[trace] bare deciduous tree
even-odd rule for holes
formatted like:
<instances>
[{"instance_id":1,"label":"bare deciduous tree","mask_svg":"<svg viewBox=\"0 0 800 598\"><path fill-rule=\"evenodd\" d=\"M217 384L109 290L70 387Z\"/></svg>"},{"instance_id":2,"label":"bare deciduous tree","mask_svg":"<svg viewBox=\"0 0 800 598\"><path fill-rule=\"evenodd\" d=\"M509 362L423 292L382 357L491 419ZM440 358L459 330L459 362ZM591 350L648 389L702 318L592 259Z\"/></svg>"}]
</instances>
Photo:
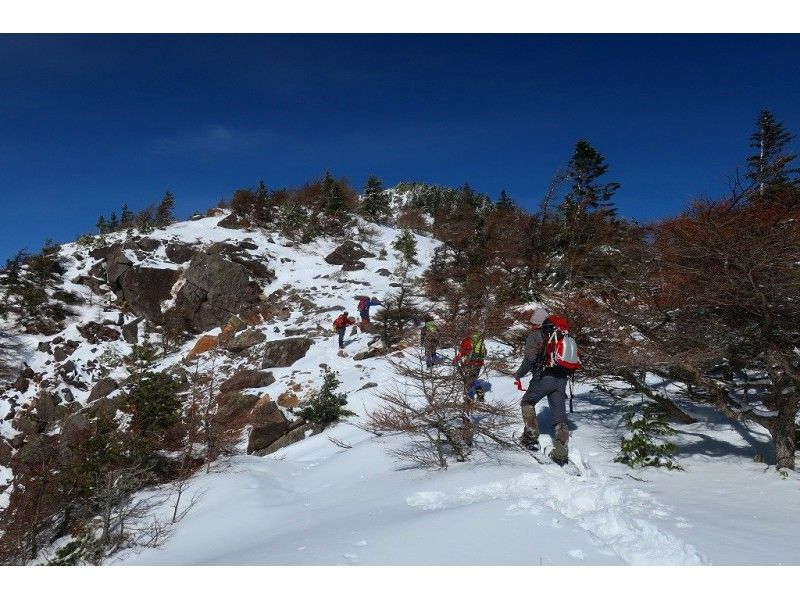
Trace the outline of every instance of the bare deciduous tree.
<instances>
[{"instance_id":1,"label":"bare deciduous tree","mask_svg":"<svg viewBox=\"0 0 800 598\"><path fill-rule=\"evenodd\" d=\"M516 408L508 404L465 400L463 380L453 368L424 370L402 361L393 363L398 380L394 387L377 393L384 403L369 414L365 428L376 434L399 433L411 436L410 443L405 447L391 451L399 458L414 462L425 467L446 468L450 457L463 462L476 450L489 454L496 449L506 449L515 446L508 432L510 424L516 419Z\"/></svg>"}]
</instances>

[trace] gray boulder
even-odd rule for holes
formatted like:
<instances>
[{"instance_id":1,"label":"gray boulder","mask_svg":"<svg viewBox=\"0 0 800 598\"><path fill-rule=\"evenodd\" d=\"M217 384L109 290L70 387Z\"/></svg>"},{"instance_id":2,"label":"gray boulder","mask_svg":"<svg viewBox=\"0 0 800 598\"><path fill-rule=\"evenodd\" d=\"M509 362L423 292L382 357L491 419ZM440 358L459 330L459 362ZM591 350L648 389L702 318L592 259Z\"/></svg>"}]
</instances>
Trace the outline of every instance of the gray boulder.
<instances>
[{"instance_id":1,"label":"gray boulder","mask_svg":"<svg viewBox=\"0 0 800 598\"><path fill-rule=\"evenodd\" d=\"M51 423L55 420L56 410L56 400L49 392L43 391L33 400L33 405L37 417L40 422Z\"/></svg>"},{"instance_id":2,"label":"gray boulder","mask_svg":"<svg viewBox=\"0 0 800 598\"><path fill-rule=\"evenodd\" d=\"M104 398L110 394L118 388L117 382L111 378L103 378L96 383L89 394L88 401L94 401L98 399Z\"/></svg>"},{"instance_id":3,"label":"gray boulder","mask_svg":"<svg viewBox=\"0 0 800 598\"><path fill-rule=\"evenodd\" d=\"M376 256L367 251L359 244L353 241L349 240L339 246L332 252L324 258L328 264L339 265L351 264L363 258L371 258Z\"/></svg>"},{"instance_id":4,"label":"gray boulder","mask_svg":"<svg viewBox=\"0 0 800 598\"><path fill-rule=\"evenodd\" d=\"M228 392L220 396L219 403L219 408L216 418L219 423L228 428L237 428L244 425L247 419L247 415L259 401L259 396L237 392Z\"/></svg>"},{"instance_id":5,"label":"gray boulder","mask_svg":"<svg viewBox=\"0 0 800 598\"><path fill-rule=\"evenodd\" d=\"M341 270L344 271L355 271L362 270L366 268L366 264L361 261L355 261L355 262L343 264Z\"/></svg>"},{"instance_id":6,"label":"gray boulder","mask_svg":"<svg viewBox=\"0 0 800 598\"><path fill-rule=\"evenodd\" d=\"M117 330L96 322L90 322L82 327L78 326L78 330L83 337L87 339L89 343L96 344L107 341L112 341L116 340L120 337L120 333Z\"/></svg>"},{"instance_id":7,"label":"gray boulder","mask_svg":"<svg viewBox=\"0 0 800 598\"><path fill-rule=\"evenodd\" d=\"M195 253L195 250L189 245L181 242L171 241L165 246L165 252L168 259L174 263L181 264L191 260Z\"/></svg>"},{"instance_id":8,"label":"gray boulder","mask_svg":"<svg viewBox=\"0 0 800 598\"><path fill-rule=\"evenodd\" d=\"M266 335L260 331L253 329L248 329L238 334L232 339L225 344L225 348L230 352L237 353L244 351L262 342L266 339Z\"/></svg>"},{"instance_id":9,"label":"gray boulder","mask_svg":"<svg viewBox=\"0 0 800 598\"><path fill-rule=\"evenodd\" d=\"M251 411L251 422L252 426L248 442L247 453L250 454L268 447L284 435L289 429L289 423L281 410L275 402L262 397Z\"/></svg>"},{"instance_id":10,"label":"gray boulder","mask_svg":"<svg viewBox=\"0 0 800 598\"><path fill-rule=\"evenodd\" d=\"M142 316L135 319L125 324L121 327L123 339L129 344L134 345L138 343L138 331L139 325L143 320Z\"/></svg>"},{"instance_id":11,"label":"gray boulder","mask_svg":"<svg viewBox=\"0 0 800 598\"><path fill-rule=\"evenodd\" d=\"M305 356L310 348L314 344L312 339L301 337L272 341L266 343L264 349L264 356L262 367L266 368L275 367L286 367L290 366Z\"/></svg>"},{"instance_id":12,"label":"gray boulder","mask_svg":"<svg viewBox=\"0 0 800 598\"><path fill-rule=\"evenodd\" d=\"M259 370L241 370L220 385L220 392L223 394L244 389L265 387L270 385L276 381L273 373Z\"/></svg>"},{"instance_id":13,"label":"gray boulder","mask_svg":"<svg viewBox=\"0 0 800 598\"><path fill-rule=\"evenodd\" d=\"M119 290L116 292L118 299L125 301L133 313L158 324L162 323L163 317L161 310L161 303L171 298L172 288L180 275L177 270L136 266L127 268L118 279Z\"/></svg>"},{"instance_id":14,"label":"gray boulder","mask_svg":"<svg viewBox=\"0 0 800 598\"><path fill-rule=\"evenodd\" d=\"M171 312L182 320L188 330L197 333L225 324L231 316L243 313L260 302L261 289L257 283L251 281L249 271L243 266L234 262L219 254L200 253L194 257L184 274L186 281L177 296L175 306Z\"/></svg>"},{"instance_id":15,"label":"gray boulder","mask_svg":"<svg viewBox=\"0 0 800 598\"><path fill-rule=\"evenodd\" d=\"M12 447L4 439L0 438L0 466L4 466L6 467L10 464L12 455Z\"/></svg>"}]
</instances>

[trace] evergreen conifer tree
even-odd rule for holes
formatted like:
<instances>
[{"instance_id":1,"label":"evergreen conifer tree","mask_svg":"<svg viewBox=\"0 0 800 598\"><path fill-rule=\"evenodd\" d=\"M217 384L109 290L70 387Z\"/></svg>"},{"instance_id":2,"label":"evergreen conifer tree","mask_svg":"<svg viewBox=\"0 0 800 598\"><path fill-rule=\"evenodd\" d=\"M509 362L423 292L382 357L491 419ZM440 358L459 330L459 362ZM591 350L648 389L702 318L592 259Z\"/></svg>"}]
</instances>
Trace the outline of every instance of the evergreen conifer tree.
<instances>
[{"instance_id":1,"label":"evergreen conifer tree","mask_svg":"<svg viewBox=\"0 0 800 598\"><path fill-rule=\"evenodd\" d=\"M500 194L499 198L496 205L496 209L502 211L509 212L513 211L516 207L512 199L508 196L507 192L503 189Z\"/></svg>"},{"instance_id":2,"label":"evergreen conifer tree","mask_svg":"<svg viewBox=\"0 0 800 598\"><path fill-rule=\"evenodd\" d=\"M320 192L321 207L327 215L335 215L344 211L346 207L344 196L338 183L331 176L330 172L326 171L322 184Z\"/></svg>"},{"instance_id":3,"label":"evergreen conifer tree","mask_svg":"<svg viewBox=\"0 0 800 598\"><path fill-rule=\"evenodd\" d=\"M758 151L747 158L748 168L747 177L752 182L755 192L755 197L759 200L769 199L776 190L789 184L796 184L800 168L792 168L791 164L797 156L788 152L787 147L794 137L775 117L769 110L762 110L758 118L756 131L751 135L751 147Z\"/></svg>"},{"instance_id":4,"label":"evergreen conifer tree","mask_svg":"<svg viewBox=\"0 0 800 598\"><path fill-rule=\"evenodd\" d=\"M157 209L155 225L161 227L169 225L173 221L174 198L170 191L166 191L165 195Z\"/></svg>"},{"instance_id":5,"label":"evergreen conifer tree","mask_svg":"<svg viewBox=\"0 0 800 598\"><path fill-rule=\"evenodd\" d=\"M382 181L375 175L369 176L364 189L364 199L362 207L362 213L366 219L373 222L384 223L387 221L391 214L389 199L384 192L384 187Z\"/></svg>"},{"instance_id":6,"label":"evergreen conifer tree","mask_svg":"<svg viewBox=\"0 0 800 598\"><path fill-rule=\"evenodd\" d=\"M592 210L600 210L610 218L614 218L617 213L612 201L612 196L620 187L619 182L601 183L596 181L608 171L608 167L603 156L586 140L579 140L576 144L573 156L569 162L565 179L571 183L571 187L565 197L562 208L566 219L571 222Z\"/></svg>"},{"instance_id":7,"label":"evergreen conifer tree","mask_svg":"<svg viewBox=\"0 0 800 598\"><path fill-rule=\"evenodd\" d=\"M114 232L119 228L119 224L116 212L112 212L108 222L108 226L109 232Z\"/></svg>"},{"instance_id":8,"label":"evergreen conifer tree","mask_svg":"<svg viewBox=\"0 0 800 598\"><path fill-rule=\"evenodd\" d=\"M98 231L100 235L108 233L108 225L104 216L100 215L97 220L96 225Z\"/></svg>"},{"instance_id":9,"label":"evergreen conifer tree","mask_svg":"<svg viewBox=\"0 0 800 598\"><path fill-rule=\"evenodd\" d=\"M120 224L124 229L132 225L134 218L134 214L129 208L126 202L122 207L120 219Z\"/></svg>"},{"instance_id":10,"label":"evergreen conifer tree","mask_svg":"<svg viewBox=\"0 0 800 598\"><path fill-rule=\"evenodd\" d=\"M392 244L393 248L399 252L403 258L410 264L418 264L416 258L417 252L416 241L413 234L408 229L404 229L400 236Z\"/></svg>"}]
</instances>

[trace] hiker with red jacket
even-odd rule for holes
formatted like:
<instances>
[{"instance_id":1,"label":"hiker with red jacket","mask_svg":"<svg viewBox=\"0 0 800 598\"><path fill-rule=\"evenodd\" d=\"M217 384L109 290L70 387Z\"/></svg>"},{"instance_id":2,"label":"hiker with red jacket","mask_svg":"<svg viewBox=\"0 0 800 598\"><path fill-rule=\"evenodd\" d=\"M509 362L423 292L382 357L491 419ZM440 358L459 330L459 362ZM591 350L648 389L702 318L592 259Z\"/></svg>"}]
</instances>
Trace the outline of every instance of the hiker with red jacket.
<instances>
[{"instance_id":1,"label":"hiker with red jacket","mask_svg":"<svg viewBox=\"0 0 800 598\"><path fill-rule=\"evenodd\" d=\"M478 401L484 401L484 387L475 384L478 379L483 366L486 355L486 349L484 339L482 333L475 333L462 339L457 353L453 360L453 365L459 366L460 371L465 384L465 391L473 391L472 393Z\"/></svg>"},{"instance_id":2,"label":"hiker with red jacket","mask_svg":"<svg viewBox=\"0 0 800 598\"><path fill-rule=\"evenodd\" d=\"M344 349L344 335L348 325L355 323L355 319L348 316L348 312L346 310L333 321L333 326L338 335L338 344L340 349Z\"/></svg>"},{"instance_id":3,"label":"hiker with red jacket","mask_svg":"<svg viewBox=\"0 0 800 598\"><path fill-rule=\"evenodd\" d=\"M517 388L522 390L521 378L530 372L534 373L531 381L521 400L521 408L524 425L522 444L532 450L539 450L539 429L535 406L542 398L547 398L554 428L553 450L550 456L554 461L562 465L567 464L569 435L566 413L566 390L568 378L581 366L576 343L569 334L569 323L562 317L548 314L544 309L537 308L531 318L532 329L526 340L524 359L514 376Z\"/></svg>"},{"instance_id":4,"label":"hiker with red jacket","mask_svg":"<svg viewBox=\"0 0 800 598\"><path fill-rule=\"evenodd\" d=\"M355 298L359 299L357 308L361 319L361 321L359 325L361 332L365 332L369 328L370 322L370 316L369 311L372 306L380 306L383 304L375 297L370 298L367 296L360 296Z\"/></svg>"}]
</instances>

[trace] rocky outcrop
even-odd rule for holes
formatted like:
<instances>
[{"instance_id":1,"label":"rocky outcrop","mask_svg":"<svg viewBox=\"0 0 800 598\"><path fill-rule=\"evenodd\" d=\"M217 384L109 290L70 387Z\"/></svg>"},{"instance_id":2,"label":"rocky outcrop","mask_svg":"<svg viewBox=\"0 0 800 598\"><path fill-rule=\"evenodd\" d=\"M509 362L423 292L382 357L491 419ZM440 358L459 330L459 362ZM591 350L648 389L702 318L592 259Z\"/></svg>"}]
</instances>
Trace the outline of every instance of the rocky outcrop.
<instances>
[{"instance_id":1,"label":"rocky outcrop","mask_svg":"<svg viewBox=\"0 0 800 598\"><path fill-rule=\"evenodd\" d=\"M165 253L167 258L174 263L181 264L191 260L196 252L189 244L174 241L170 241L165 248Z\"/></svg>"},{"instance_id":2,"label":"rocky outcrop","mask_svg":"<svg viewBox=\"0 0 800 598\"><path fill-rule=\"evenodd\" d=\"M138 343L138 330L139 324L144 320L141 316L131 321L122 325L121 329L123 339L130 344L134 345Z\"/></svg>"},{"instance_id":3,"label":"rocky outcrop","mask_svg":"<svg viewBox=\"0 0 800 598\"><path fill-rule=\"evenodd\" d=\"M367 251L359 244L353 241L348 240L339 246L332 252L324 258L328 264L337 265L353 264L362 258L373 258L375 255Z\"/></svg>"},{"instance_id":4,"label":"rocky outcrop","mask_svg":"<svg viewBox=\"0 0 800 598\"><path fill-rule=\"evenodd\" d=\"M118 280L119 288L116 294L119 299L125 301L132 312L138 316L142 316L155 323L162 323L164 318L161 309L161 302L172 298L172 289L179 276L177 270L137 266L133 266L125 271Z\"/></svg>"},{"instance_id":5,"label":"rocky outcrop","mask_svg":"<svg viewBox=\"0 0 800 598\"><path fill-rule=\"evenodd\" d=\"M296 407L300 404L300 400L294 392L289 391L285 391L278 396L277 403L280 406L286 409L292 409Z\"/></svg>"},{"instance_id":6,"label":"rocky outcrop","mask_svg":"<svg viewBox=\"0 0 800 598\"><path fill-rule=\"evenodd\" d=\"M356 354L353 357L354 360L358 361L380 356L385 354L387 352L385 350L379 347L374 347Z\"/></svg>"},{"instance_id":7,"label":"rocky outcrop","mask_svg":"<svg viewBox=\"0 0 800 598\"><path fill-rule=\"evenodd\" d=\"M222 228L231 229L245 229L248 227L248 223L245 219L241 218L235 213L231 213L230 215L222 219L217 225Z\"/></svg>"},{"instance_id":8,"label":"rocky outcrop","mask_svg":"<svg viewBox=\"0 0 800 598\"><path fill-rule=\"evenodd\" d=\"M362 270L366 268L366 264L361 261L354 261L356 262L348 263L342 265L342 271L355 271Z\"/></svg>"},{"instance_id":9,"label":"rocky outcrop","mask_svg":"<svg viewBox=\"0 0 800 598\"><path fill-rule=\"evenodd\" d=\"M78 326L78 330L83 337L87 339L90 344L97 344L101 342L117 340L120 336L120 333L114 329L96 322L90 322L82 327Z\"/></svg>"},{"instance_id":10,"label":"rocky outcrop","mask_svg":"<svg viewBox=\"0 0 800 598\"><path fill-rule=\"evenodd\" d=\"M219 403L219 409L215 419L226 428L238 428L242 426L246 423L248 414L259 401L259 396L244 393L234 392L229 392L220 396Z\"/></svg>"},{"instance_id":11,"label":"rocky outcrop","mask_svg":"<svg viewBox=\"0 0 800 598\"><path fill-rule=\"evenodd\" d=\"M176 270L143 266L133 263L124 246L116 245L107 255L106 269L107 283L120 301L125 301L133 313L156 323L162 323L161 302L171 298L171 290L180 275ZM161 245L160 241L152 239L140 239L132 246L140 249L144 248L155 249Z\"/></svg>"},{"instance_id":12,"label":"rocky outcrop","mask_svg":"<svg viewBox=\"0 0 800 598\"><path fill-rule=\"evenodd\" d=\"M224 325L232 315L238 315L255 306L260 302L261 289L257 283L251 281L248 269L218 253L214 254L203 253L195 255L184 274L186 281L178 294L172 313L183 320L187 329L193 332L197 332Z\"/></svg>"},{"instance_id":13,"label":"rocky outcrop","mask_svg":"<svg viewBox=\"0 0 800 598\"><path fill-rule=\"evenodd\" d=\"M111 378L103 378L96 383L89 394L88 401L91 402L106 397L118 388L117 382Z\"/></svg>"},{"instance_id":14,"label":"rocky outcrop","mask_svg":"<svg viewBox=\"0 0 800 598\"><path fill-rule=\"evenodd\" d=\"M275 402L271 401L267 396L257 402L250 415L250 422L252 426L249 438L247 450L248 454L267 448L286 433L289 429L289 423L283 413Z\"/></svg>"},{"instance_id":15,"label":"rocky outcrop","mask_svg":"<svg viewBox=\"0 0 800 598\"><path fill-rule=\"evenodd\" d=\"M190 351L186 358L187 361L192 361L199 355L208 351L218 346L218 340L216 336L210 335L204 335L198 340Z\"/></svg>"},{"instance_id":16,"label":"rocky outcrop","mask_svg":"<svg viewBox=\"0 0 800 598\"><path fill-rule=\"evenodd\" d=\"M259 370L241 370L220 385L220 392L224 394L235 391L252 388L259 388L268 386L275 382L275 378L272 373Z\"/></svg>"},{"instance_id":17,"label":"rocky outcrop","mask_svg":"<svg viewBox=\"0 0 800 598\"><path fill-rule=\"evenodd\" d=\"M265 344L263 357L262 367L286 367L290 366L300 359L304 357L313 343L311 339L300 337L271 341Z\"/></svg>"},{"instance_id":18,"label":"rocky outcrop","mask_svg":"<svg viewBox=\"0 0 800 598\"><path fill-rule=\"evenodd\" d=\"M225 349L232 353L240 353L262 342L266 339L266 335L258 330L252 329L248 329L238 334L225 344Z\"/></svg>"},{"instance_id":19,"label":"rocky outcrop","mask_svg":"<svg viewBox=\"0 0 800 598\"><path fill-rule=\"evenodd\" d=\"M52 423L56 418L56 404L61 401L48 392L42 391L34 400L32 404L35 410L37 419L45 424Z\"/></svg>"},{"instance_id":20,"label":"rocky outcrop","mask_svg":"<svg viewBox=\"0 0 800 598\"><path fill-rule=\"evenodd\" d=\"M12 449L11 447L4 439L0 438L0 466L7 466L11 463Z\"/></svg>"}]
</instances>

